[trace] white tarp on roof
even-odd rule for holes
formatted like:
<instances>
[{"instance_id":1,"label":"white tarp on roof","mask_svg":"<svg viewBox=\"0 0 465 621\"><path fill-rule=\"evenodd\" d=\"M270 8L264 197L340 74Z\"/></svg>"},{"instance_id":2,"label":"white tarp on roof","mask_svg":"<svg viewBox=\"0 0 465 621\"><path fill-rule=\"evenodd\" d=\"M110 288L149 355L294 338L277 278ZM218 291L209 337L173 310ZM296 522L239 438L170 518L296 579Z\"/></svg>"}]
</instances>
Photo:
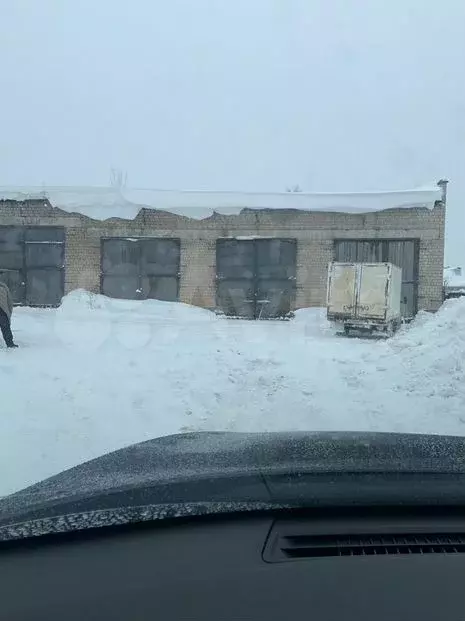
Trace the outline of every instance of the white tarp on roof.
<instances>
[{"instance_id":1,"label":"white tarp on roof","mask_svg":"<svg viewBox=\"0 0 465 621\"><path fill-rule=\"evenodd\" d=\"M69 212L81 213L94 219L103 220L113 217L133 219L142 207L163 210L184 216L199 219L211 216L214 211L226 215L238 214L243 208L256 209L293 209L313 211L327 211L351 213L361 213L396 208L426 207L432 209L436 201L441 200L441 188L436 185L411 190L352 193L316 193L294 192L272 193L156 190L106 187L34 187L30 188L18 187L0 187L0 199L24 200L28 199L47 198L54 206Z\"/></svg>"}]
</instances>

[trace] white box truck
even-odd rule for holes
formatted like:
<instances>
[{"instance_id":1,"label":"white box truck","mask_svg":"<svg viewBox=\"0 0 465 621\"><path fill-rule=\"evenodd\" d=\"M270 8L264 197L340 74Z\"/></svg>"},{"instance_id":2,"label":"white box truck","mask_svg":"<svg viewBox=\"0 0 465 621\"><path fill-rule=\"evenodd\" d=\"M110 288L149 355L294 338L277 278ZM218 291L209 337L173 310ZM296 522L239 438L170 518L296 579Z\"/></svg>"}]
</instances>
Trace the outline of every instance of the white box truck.
<instances>
[{"instance_id":1,"label":"white box truck","mask_svg":"<svg viewBox=\"0 0 465 621\"><path fill-rule=\"evenodd\" d=\"M387 337L392 335L401 324L401 301L402 269L390 263L351 263L331 262L328 269L327 298L327 320L342 324L345 333L360 332L375 334Z\"/></svg>"}]
</instances>

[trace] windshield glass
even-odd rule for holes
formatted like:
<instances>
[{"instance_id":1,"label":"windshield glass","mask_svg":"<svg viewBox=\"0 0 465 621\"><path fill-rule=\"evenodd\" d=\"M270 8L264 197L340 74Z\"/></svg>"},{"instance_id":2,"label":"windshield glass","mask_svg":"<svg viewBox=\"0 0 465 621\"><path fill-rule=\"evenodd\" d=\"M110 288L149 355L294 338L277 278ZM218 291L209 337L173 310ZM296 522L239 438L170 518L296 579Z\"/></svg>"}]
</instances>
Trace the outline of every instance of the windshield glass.
<instances>
[{"instance_id":1,"label":"windshield glass","mask_svg":"<svg viewBox=\"0 0 465 621\"><path fill-rule=\"evenodd\" d=\"M106 453L153 438L189 432L374 431L465 435L465 209L465 82L459 77L465 52L465 4L449 0L440 11L419 1L263 0L226 2L209 0L57 1L3 0L0 23L1 128L0 171L0 497Z\"/></svg>"}]
</instances>

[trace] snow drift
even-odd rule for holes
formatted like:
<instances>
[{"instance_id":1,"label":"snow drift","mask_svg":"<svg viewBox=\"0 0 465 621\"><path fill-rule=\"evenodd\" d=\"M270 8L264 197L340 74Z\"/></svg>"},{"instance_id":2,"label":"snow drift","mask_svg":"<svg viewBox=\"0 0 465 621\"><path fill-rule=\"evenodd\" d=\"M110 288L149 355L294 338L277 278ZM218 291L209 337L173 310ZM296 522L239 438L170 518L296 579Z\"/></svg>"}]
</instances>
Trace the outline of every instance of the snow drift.
<instances>
[{"instance_id":1,"label":"snow drift","mask_svg":"<svg viewBox=\"0 0 465 621\"><path fill-rule=\"evenodd\" d=\"M5 494L108 451L157 436L192 430L272 431L277 430L337 430L441 433L465 435L465 388L463 362L465 358L465 299L448 301L436 315L421 314L414 323L386 343L338 337L327 322L323 309L303 309L290 322L253 322L228 320L208 311L182 304L153 301L140 302L118 301L77 290L65 298L59 310L16 308L12 326L21 349L9 351L0 347L0 393L2 397L2 416L0 420L0 494Z\"/></svg>"}]
</instances>

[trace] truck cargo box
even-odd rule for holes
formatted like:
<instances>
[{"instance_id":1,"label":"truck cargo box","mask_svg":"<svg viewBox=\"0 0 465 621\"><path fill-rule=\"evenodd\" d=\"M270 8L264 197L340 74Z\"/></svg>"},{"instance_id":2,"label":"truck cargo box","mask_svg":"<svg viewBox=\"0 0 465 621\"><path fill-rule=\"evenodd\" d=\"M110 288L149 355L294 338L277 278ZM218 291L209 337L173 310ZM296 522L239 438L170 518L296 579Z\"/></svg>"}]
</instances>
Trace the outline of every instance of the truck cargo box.
<instances>
[{"instance_id":1,"label":"truck cargo box","mask_svg":"<svg viewBox=\"0 0 465 621\"><path fill-rule=\"evenodd\" d=\"M401 303L402 269L390 263L349 263L331 262L328 271L327 302L327 318L332 321L339 321L354 327L378 327L391 326L396 327L400 323Z\"/></svg>"}]
</instances>

